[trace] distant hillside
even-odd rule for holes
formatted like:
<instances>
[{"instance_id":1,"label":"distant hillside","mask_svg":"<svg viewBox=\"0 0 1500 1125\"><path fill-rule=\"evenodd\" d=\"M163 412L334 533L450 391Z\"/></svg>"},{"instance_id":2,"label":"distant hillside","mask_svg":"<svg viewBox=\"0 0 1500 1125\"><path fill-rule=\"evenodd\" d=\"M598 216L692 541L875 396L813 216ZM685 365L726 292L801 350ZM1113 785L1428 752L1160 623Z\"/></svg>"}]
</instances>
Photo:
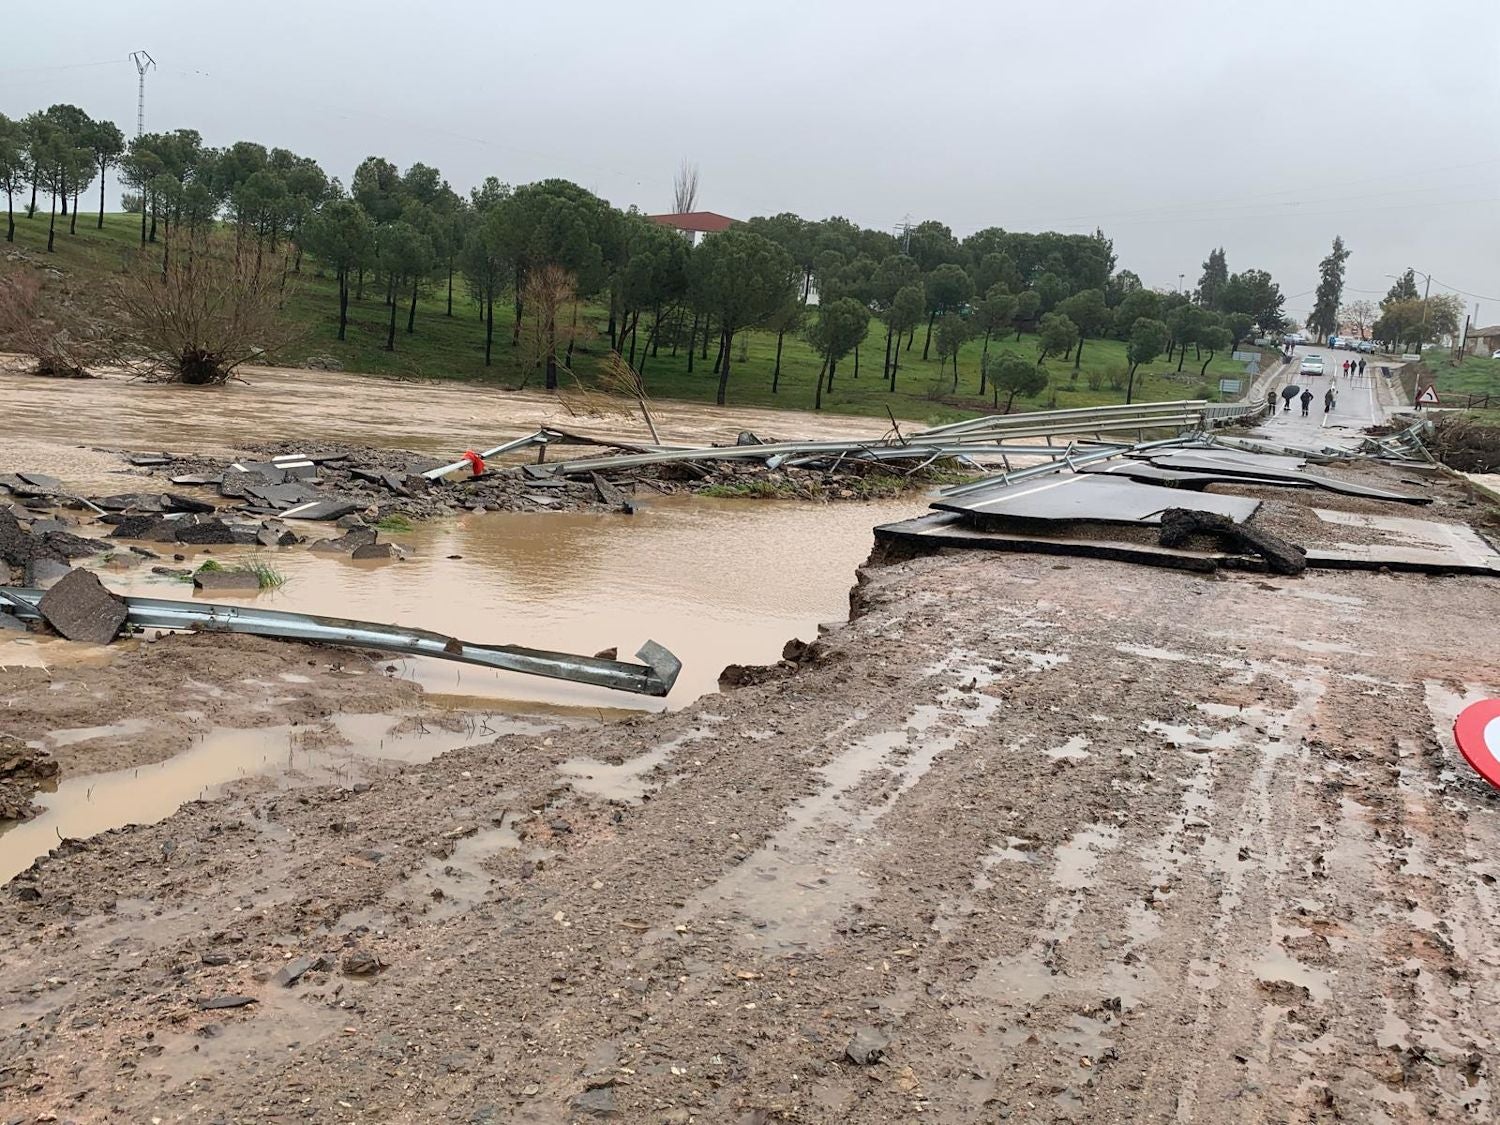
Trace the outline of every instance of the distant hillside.
<instances>
[{"instance_id":1,"label":"distant hillside","mask_svg":"<svg viewBox=\"0 0 1500 1125\"><path fill-rule=\"evenodd\" d=\"M337 287L311 256L303 256L301 272L288 275L286 312L303 330L300 346L275 359L288 366L331 365L350 371L395 376L481 381L511 387L539 383L539 372L525 359L525 348L511 347L510 304L497 304L493 365L483 365L484 326L460 276L454 280L452 316L447 315L448 293L445 280L430 282L419 299L413 333L406 333L406 305L400 307L395 352L384 351L389 311L376 284L367 283L362 301L351 298L348 340L337 341ZM951 364L940 377L938 359L922 361L922 329L912 349L903 351L894 394L880 378L884 346L884 327L873 319L856 367L853 356L840 364L834 390L824 395L824 410L886 418L887 408L898 417L943 421L968 416L991 405L978 397L980 340L969 341L958 354L959 386L955 393ZM137 215L109 214L100 230L95 215L83 215L73 236L59 220L55 254L46 254L47 215L18 219L15 246L0 244L0 255L10 264L62 271L69 284L100 285L132 254L139 252L140 226ZM789 335L784 342L781 375L773 393L776 334L756 331L737 337L729 391L730 404L810 410L821 362L802 337ZM1122 342L1090 339L1076 375L1070 359L1048 358L1050 381L1041 393L1017 398L1014 409L1067 408L1122 402L1126 357ZM1201 362L1190 349L1179 375L1164 359L1141 367L1135 398L1145 401L1216 395L1220 377L1242 375L1244 365L1221 353L1200 377ZM652 398L713 401L712 354L688 373L685 349L664 344L644 364L644 381ZM607 346L606 309L583 309L584 337L575 349L573 367L577 379L587 384ZM991 341L990 352L1008 349L1035 361L1037 336L1009 334ZM645 317L638 338L645 344Z\"/></svg>"}]
</instances>

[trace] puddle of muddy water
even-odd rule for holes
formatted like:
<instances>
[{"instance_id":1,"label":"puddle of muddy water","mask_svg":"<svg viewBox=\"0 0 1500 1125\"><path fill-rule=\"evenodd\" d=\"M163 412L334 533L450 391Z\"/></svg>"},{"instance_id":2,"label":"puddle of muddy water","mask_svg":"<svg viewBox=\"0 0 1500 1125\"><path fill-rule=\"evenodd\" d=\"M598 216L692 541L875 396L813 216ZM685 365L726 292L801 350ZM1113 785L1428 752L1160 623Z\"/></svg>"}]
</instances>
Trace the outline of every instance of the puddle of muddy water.
<instances>
[{"instance_id":1,"label":"puddle of muddy water","mask_svg":"<svg viewBox=\"0 0 1500 1125\"><path fill-rule=\"evenodd\" d=\"M822 505L681 497L646 499L635 516L607 513L488 513L430 522L393 539L415 552L407 561L370 563L297 548L259 554L287 577L284 587L254 596L255 606L420 627L480 643L509 643L588 654L615 647L624 661L649 637L671 649L685 665L667 706L680 707L715 689L724 665L774 663L791 637L812 640L820 622L846 620L854 570L871 552L874 524L918 514L926 501L915 495L903 501ZM654 699L438 660L392 660L430 693L600 709L661 707ZM192 598L185 584L157 576L144 563L129 572L104 571L105 583L120 593L176 599ZM219 546L210 556L224 561L256 553ZM330 530L320 525L301 529L314 537ZM194 566L203 553L187 551Z\"/></svg>"},{"instance_id":2,"label":"puddle of muddy water","mask_svg":"<svg viewBox=\"0 0 1500 1125\"><path fill-rule=\"evenodd\" d=\"M382 762L425 762L451 749L511 733L535 733L548 728L538 723L502 716L465 716L463 723L425 727L392 715L338 715L332 720L349 745L314 746L304 743L303 728L276 726L253 729L214 729L188 750L162 762L110 772L70 776L37 794L35 801L43 810L36 818L0 829L0 882L10 878L65 838L83 838L129 824L149 824L162 820L186 802L213 797L224 784L252 776L272 776L288 784L351 783ZM55 731L50 737L67 743L110 733L111 727Z\"/></svg>"}]
</instances>

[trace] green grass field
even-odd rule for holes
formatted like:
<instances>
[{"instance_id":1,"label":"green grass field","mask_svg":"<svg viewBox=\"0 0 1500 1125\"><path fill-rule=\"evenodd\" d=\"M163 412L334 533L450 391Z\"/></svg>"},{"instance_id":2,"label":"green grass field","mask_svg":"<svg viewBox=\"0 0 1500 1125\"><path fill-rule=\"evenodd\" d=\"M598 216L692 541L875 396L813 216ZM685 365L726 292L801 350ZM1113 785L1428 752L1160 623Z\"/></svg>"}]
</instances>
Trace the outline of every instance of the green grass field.
<instances>
[{"instance_id":1,"label":"green grass field","mask_svg":"<svg viewBox=\"0 0 1500 1125\"><path fill-rule=\"evenodd\" d=\"M509 386L540 384L540 375L510 343L511 306L497 304L493 367L483 364L483 324L459 277L455 279L453 317L446 316L446 283L433 283L419 300L414 334L405 333L406 304L400 305L395 352L384 351L388 311L375 285L367 282L364 301L351 301L347 341L337 341L337 291L332 277L320 276L315 262L304 257L302 273L288 284L287 313L302 329L299 344L277 359L286 365L301 366L311 356L332 356L350 372L476 381ZM937 359L921 360L925 324L910 350L902 352L896 393L889 392L881 379L885 327L872 319L869 337L861 349L859 378L855 379L853 357L840 363L832 393L824 395L823 410L884 418L888 408L895 416L940 422L971 416L991 408L978 394L980 340L968 342L959 356L959 387L954 393L951 368L940 377ZM728 394L729 404L811 410L820 361L803 339L787 336L778 393L771 392L776 336L753 330L736 339ZM139 218L107 213L103 230L94 229L97 216L84 211L74 236L59 217L55 254L46 255L47 214L17 219L16 246L37 260L83 279L116 271L139 244ZM1049 386L1037 396L1016 399L1015 410L1096 406L1124 402L1125 346L1117 341L1091 340L1085 344L1081 369L1075 376L1070 359L1048 358ZM1216 396L1219 378L1242 375L1243 366L1224 353L1214 358L1203 377L1190 349L1180 375L1163 359L1143 366L1136 379L1136 401ZM688 374L685 350L674 358L665 346L645 363L646 392L653 398L712 402L716 389L711 357ZM607 347L604 310L588 307L583 316L589 330L574 352L574 374L586 386ZM1032 359L1037 355L1035 335L1011 335L991 342L991 351L1010 349ZM644 343L649 317L643 316L637 338Z\"/></svg>"},{"instance_id":2,"label":"green grass field","mask_svg":"<svg viewBox=\"0 0 1500 1125\"><path fill-rule=\"evenodd\" d=\"M1435 376L1438 393L1444 400L1444 405L1462 405L1465 397L1475 395L1500 395L1500 361L1484 357L1466 356L1455 365L1447 353L1434 356L1430 351L1424 358L1424 364Z\"/></svg>"}]
</instances>

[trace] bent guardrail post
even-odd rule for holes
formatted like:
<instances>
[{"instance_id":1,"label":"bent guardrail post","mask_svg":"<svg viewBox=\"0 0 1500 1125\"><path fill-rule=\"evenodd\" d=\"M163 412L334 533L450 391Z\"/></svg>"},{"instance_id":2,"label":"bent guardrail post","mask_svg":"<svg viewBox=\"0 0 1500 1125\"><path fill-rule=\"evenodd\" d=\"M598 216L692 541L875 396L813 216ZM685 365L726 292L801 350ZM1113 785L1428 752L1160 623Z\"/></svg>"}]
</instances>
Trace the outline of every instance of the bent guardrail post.
<instances>
[{"instance_id":1,"label":"bent guardrail post","mask_svg":"<svg viewBox=\"0 0 1500 1125\"><path fill-rule=\"evenodd\" d=\"M402 655L421 655L657 697L668 695L681 669L681 663L667 648L648 640L637 653L643 664L509 645L476 644L427 630L242 606L211 603L200 604L140 597L125 597L127 624L142 628L205 632L229 632L371 649ZM0 604L22 619L39 619L42 589L0 587Z\"/></svg>"}]
</instances>

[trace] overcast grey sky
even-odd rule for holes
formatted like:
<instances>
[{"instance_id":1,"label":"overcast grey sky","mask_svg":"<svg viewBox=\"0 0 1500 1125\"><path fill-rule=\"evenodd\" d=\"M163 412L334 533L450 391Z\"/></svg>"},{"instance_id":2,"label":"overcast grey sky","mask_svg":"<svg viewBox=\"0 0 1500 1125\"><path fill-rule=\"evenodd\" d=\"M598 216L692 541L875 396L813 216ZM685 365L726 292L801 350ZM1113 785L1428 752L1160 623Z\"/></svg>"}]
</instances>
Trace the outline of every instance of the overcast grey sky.
<instances>
[{"instance_id":1,"label":"overcast grey sky","mask_svg":"<svg viewBox=\"0 0 1500 1125\"><path fill-rule=\"evenodd\" d=\"M246 138L312 155L344 182L364 155L435 164L460 191L491 173L513 184L553 175L573 179L620 205L670 210L672 173L684 157L701 166L700 206L738 217L789 210L814 219L837 213L872 228L937 217L962 235L990 224L1018 230L1107 231L1124 266L1156 286L1192 285L1211 246L1225 245L1231 269L1269 268L1300 320L1310 306L1318 261L1337 232L1352 248L1345 299L1379 298L1407 264L1478 297L1483 322L1500 322L1500 1L1484 0L1058 0L1041 6L978 0L754 0L517 3L513 0L362 1L82 0L67 7L67 19L7 19L0 110L13 116L65 100L134 132L136 77L127 52L146 48L161 67L147 78L147 130L194 127L214 146Z\"/></svg>"}]
</instances>

